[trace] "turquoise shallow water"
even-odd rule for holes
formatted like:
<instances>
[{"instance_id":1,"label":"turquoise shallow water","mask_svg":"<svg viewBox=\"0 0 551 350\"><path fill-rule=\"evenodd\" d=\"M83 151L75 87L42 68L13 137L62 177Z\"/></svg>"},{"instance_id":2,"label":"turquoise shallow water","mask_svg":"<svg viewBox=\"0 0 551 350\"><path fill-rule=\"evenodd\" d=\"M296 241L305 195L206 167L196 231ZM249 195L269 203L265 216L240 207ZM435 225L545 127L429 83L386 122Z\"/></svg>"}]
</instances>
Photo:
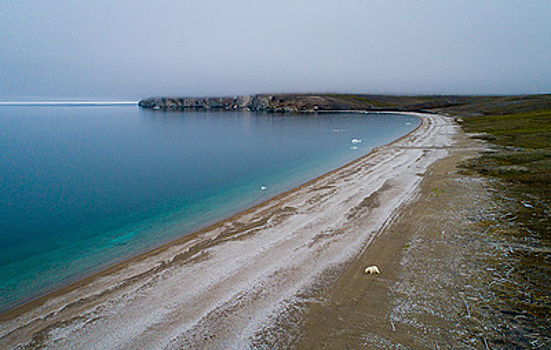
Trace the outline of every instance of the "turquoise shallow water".
<instances>
[{"instance_id":1,"label":"turquoise shallow water","mask_svg":"<svg viewBox=\"0 0 551 350\"><path fill-rule=\"evenodd\" d=\"M389 142L409 132L419 124L417 117L389 114L330 114L285 116L250 112L203 112L167 113L142 110L134 106L87 107L27 106L12 107L0 106L0 310L4 310L97 271L119 261L172 240L253 205L338 167L369 152L372 148Z\"/></svg>"}]
</instances>

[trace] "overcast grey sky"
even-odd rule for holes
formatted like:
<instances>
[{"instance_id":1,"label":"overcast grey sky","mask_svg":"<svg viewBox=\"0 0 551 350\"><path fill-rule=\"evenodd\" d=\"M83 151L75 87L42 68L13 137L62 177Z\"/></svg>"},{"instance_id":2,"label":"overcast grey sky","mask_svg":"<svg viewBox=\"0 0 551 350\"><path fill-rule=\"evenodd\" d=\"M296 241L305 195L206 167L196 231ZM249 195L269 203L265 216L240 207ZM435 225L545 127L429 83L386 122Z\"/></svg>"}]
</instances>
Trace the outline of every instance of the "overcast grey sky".
<instances>
[{"instance_id":1,"label":"overcast grey sky","mask_svg":"<svg viewBox=\"0 0 551 350\"><path fill-rule=\"evenodd\" d=\"M262 92L319 92L475 94L534 93L551 92L551 1L547 0L415 0L278 0L231 1L225 0L96 0L92 1L30 0L0 0L0 100L18 100L80 98L116 100L137 100L144 97L164 95L182 96L229 95Z\"/></svg>"}]
</instances>

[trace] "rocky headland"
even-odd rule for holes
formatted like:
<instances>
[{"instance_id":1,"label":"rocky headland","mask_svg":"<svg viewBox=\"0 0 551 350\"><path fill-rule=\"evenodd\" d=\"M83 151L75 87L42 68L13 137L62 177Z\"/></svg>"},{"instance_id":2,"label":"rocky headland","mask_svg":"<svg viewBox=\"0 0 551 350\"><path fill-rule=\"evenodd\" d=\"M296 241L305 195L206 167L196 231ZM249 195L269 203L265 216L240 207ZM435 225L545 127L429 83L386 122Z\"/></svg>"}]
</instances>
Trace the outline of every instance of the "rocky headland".
<instances>
[{"instance_id":1,"label":"rocky headland","mask_svg":"<svg viewBox=\"0 0 551 350\"><path fill-rule=\"evenodd\" d=\"M461 118L500 114L528 112L535 110L549 108L551 95L513 96L473 96L441 95L407 96L385 95L351 94L307 94L287 93L285 94L260 94L229 97L154 97L141 100L138 105L143 108L163 111L204 110L210 109L225 110L245 110L281 113L312 113L320 111L344 111L348 110L377 111L404 111L428 113L437 113L457 116Z\"/></svg>"},{"instance_id":2,"label":"rocky headland","mask_svg":"<svg viewBox=\"0 0 551 350\"><path fill-rule=\"evenodd\" d=\"M308 95L286 94L273 95L267 94L228 97L169 97L151 98L145 99L139 102L139 107L158 110L212 109L233 110L240 110L261 111L278 113L295 112L314 112L320 110L356 110L365 109L365 105L359 101L349 100L344 100L340 98L323 95Z\"/></svg>"},{"instance_id":3,"label":"rocky headland","mask_svg":"<svg viewBox=\"0 0 551 350\"><path fill-rule=\"evenodd\" d=\"M374 110L422 111L433 108L440 108L464 104L470 101L468 97L451 96L414 97L406 98L393 96L373 95L312 94L257 94L251 95L228 97L157 97L144 99L139 102L139 106L147 109L166 110L210 109L233 110L245 110L281 113L313 113L319 111Z\"/></svg>"}]
</instances>

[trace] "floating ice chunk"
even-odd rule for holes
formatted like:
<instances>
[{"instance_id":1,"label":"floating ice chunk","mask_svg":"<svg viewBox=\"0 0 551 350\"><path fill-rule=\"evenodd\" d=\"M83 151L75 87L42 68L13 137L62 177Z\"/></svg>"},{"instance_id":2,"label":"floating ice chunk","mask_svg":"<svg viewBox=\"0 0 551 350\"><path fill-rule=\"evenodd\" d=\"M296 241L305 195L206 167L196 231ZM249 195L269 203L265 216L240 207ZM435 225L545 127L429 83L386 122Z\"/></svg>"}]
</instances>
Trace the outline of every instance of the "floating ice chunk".
<instances>
[{"instance_id":1,"label":"floating ice chunk","mask_svg":"<svg viewBox=\"0 0 551 350\"><path fill-rule=\"evenodd\" d=\"M351 142L357 144L355 143L360 143L363 141L361 139L353 138Z\"/></svg>"}]
</instances>

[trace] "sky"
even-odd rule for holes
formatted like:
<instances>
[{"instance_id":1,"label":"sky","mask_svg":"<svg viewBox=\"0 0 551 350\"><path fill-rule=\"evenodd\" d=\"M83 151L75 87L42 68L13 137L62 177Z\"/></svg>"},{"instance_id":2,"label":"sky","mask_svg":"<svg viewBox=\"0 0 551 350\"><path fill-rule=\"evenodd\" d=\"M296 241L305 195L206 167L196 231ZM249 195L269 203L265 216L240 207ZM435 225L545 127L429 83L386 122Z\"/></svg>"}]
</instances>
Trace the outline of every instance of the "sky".
<instances>
[{"instance_id":1,"label":"sky","mask_svg":"<svg viewBox=\"0 0 551 350\"><path fill-rule=\"evenodd\" d=\"M0 0L0 101L49 100L133 100L154 96L229 96L243 94L289 92L318 92L392 94L525 94L551 92L551 0L489 0L299 0L242 0L96 0L92 1L48 0Z\"/></svg>"}]
</instances>

